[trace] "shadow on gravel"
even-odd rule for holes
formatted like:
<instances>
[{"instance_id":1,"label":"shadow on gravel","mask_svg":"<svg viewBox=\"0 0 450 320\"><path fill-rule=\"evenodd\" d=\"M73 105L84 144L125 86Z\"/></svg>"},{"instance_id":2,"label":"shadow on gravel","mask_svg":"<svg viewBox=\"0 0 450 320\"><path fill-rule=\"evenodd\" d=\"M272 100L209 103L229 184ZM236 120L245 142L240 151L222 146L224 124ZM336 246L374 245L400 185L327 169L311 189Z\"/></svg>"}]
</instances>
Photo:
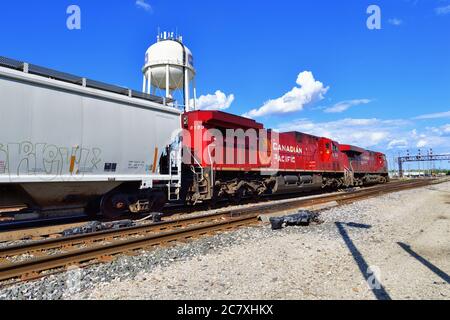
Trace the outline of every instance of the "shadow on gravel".
<instances>
[{"instance_id":1,"label":"shadow on gravel","mask_svg":"<svg viewBox=\"0 0 450 320\"><path fill-rule=\"evenodd\" d=\"M380 281L376 277L374 274L374 270L368 265L361 253L355 245L349 236L347 230L346 232L345 226L356 228L365 229L369 229L372 227L369 225L359 224L353 223L349 223L335 222L337 228L360 270L362 274L372 291L375 297L379 300L391 300L391 298L384 288Z\"/></svg>"},{"instance_id":2,"label":"shadow on gravel","mask_svg":"<svg viewBox=\"0 0 450 320\"><path fill-rule=\"evenodd\" d=\"M408 245L400 242L396 243L409 254L420 262L434 273L445 281L449 284L450 284L450 276L442 270L440 269L424 258L411 249L411 246Z\"/></svg>"}]
</instances>

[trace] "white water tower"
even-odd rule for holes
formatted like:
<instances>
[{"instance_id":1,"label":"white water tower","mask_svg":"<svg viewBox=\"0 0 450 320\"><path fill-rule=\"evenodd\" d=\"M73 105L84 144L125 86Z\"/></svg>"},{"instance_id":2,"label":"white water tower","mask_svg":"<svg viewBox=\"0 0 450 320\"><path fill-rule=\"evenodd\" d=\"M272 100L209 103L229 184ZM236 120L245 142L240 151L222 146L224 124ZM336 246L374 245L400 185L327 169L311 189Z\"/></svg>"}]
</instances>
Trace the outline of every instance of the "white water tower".
<instances>
[{"instance_id":1,"label":"white water tower","mask_svg":"<svg viewBox=\"0 0 450 320\"><path fill-rule=\"evenodd\" d=\"M173 99L181 98L186 111L195 110L196 93L195 82L194 78L196 73L194 66L192 52L182 43L182 37L174 37L173 33L162 32L157 38L157 42L150 47L146 52L145 59L145 64L143 68L144 79L143 80L143 92L154 95L157 89L165 90L165 97ZM191 100L191 83L192 85L194 99Z\"/></svg>"}]
</instances>

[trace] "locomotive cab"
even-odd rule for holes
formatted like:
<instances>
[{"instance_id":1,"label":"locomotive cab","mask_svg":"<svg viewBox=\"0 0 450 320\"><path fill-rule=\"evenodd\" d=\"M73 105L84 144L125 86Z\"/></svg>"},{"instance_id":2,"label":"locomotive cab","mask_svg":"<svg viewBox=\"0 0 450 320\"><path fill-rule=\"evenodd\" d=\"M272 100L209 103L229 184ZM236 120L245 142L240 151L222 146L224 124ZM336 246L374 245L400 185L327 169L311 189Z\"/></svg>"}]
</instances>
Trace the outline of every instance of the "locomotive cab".
<instances>
[{"instance_id":1,"label":"locomotive cab","mask_svg":"<svg viewBox=\"0 0 450 320\"><path fill-rule=\"evenodd\" d=\"M387 172L388 168L388 165L387 160L385 155L381 153L376 153L376 163L377 171L386 172Z\"/></svg>"},{"instance_id":2,"label":"locomotive cab","mask_svg":"<svg viewBox=\"0 0 450 320\"><path fill-rule=\"evenodd\" d=\"M330 139L324 138L319 139L319 149L320 159L322 162L324 167L327 171L331 171L336 172L341 170L340 161L339 147L338 143Z\"/></svg>"},{"instance_id":3,"label":"locomotive cab","mask_svg":"<svg viewBox=\"0 0 450 320\"><path fill-rule=\"evenodd\" d=\"M226 197L248 192L252 188L245 184L239 182L242 177L250 175L262 166L260 159L257 157L261 138L267 143L267 137L260 137L260 130L264 131L263 125L253 120L218 111L194 111L183 114L184 137L183 142L184 150L189 156L184 158L184 166L189 175L184 181L184 192L187 203L194 204L213 200L224 196Z\"/></svg>"}]
</instances>

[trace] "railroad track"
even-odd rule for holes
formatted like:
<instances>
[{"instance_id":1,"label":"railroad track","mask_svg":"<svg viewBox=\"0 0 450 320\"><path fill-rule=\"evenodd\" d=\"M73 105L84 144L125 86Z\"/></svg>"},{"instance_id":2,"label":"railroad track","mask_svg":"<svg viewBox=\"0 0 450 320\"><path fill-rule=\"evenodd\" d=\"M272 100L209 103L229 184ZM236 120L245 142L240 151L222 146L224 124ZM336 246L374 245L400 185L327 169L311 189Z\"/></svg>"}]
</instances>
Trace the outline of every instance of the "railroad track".
<instances>
[{"instance_id":1,"label":"railroad track","mask_svg":"<svg viewBox=\"0 0 450 320\"><path fill-rule=\"evenodd\" d=\"M70 229L75 227L79 227L92 220L92 217L76 215L77 216L68 216L49 218L44 218L36 220L11 221L5 222L0 222L0 243L4 242L22 240L26 239L35 241L47 238L59 237L64 230ZM196 213L204 211L219 210L226 208L229 204L225 202L217 204L219 205L213 209L205 205L201 205L193 207L188 207L180 205L170 205L163 210L164 220L168 218L177 217L187 214ZM264 202L294 199L298 199L299 195L276 195L274 196L266 196L259 198L257 203L264 203ZM411 183L414 181L394 181L385 186L403 185ZM324 196L323 192L304 193L301 197L312 196ZM251 205L255 204L255 200L245 200L240 204ZM138 221L146 216L144 215L130 217L130 219ZM115 222L108 219L97 218L101 222ZM377 188L375 187L369 187L364 189Z\"/></svg>"},{"instance_id":2,"label":"railroad track","mask_svg":"<svg viewBox=\"0 0 450 320\"><path fill-rule=\"evenodd\" d=\"M75 265L81 267L97 263L110 261L120 254L134 254L138 251L189 240L223 231L237 228L258 223L260 215L282 212L332 202L340 204L347 204L360 200L388 193L431 185L434 181L416 181L408 183L397 183L366 189L360 189L354 192L323 195L304 199L300 198L284 200L276 203L264 203L245 208L236 208L217 213L193 217L186 217L154 224L141 225L120 229L47 240L0 248L0 281L15 279L26 280L36 279L46 275L52 270L56 272L63 271L69 266ZM16 258L25 255L32 255L32 259L16 262L11 262L11 258Z\"/></svg>"},{"instance_id":3,"label":"railroad track","mask_svg":"<svg viewBox=\"0 0 450 320\"><path fill-rule=\"evenodd\" d=\"M28 228L13 230L4 229L4 225L0 223L0 243L10 241L23 240L23 239L36 241L51 238L61 237L64 230L70 229L75 227L79 227L90 221L89 219L81 219L77 218L76 220L64 220L71 222L55 225L45 225L45 221L43 222L38 221L38 225L30 227L27 223ZM165 214L164 220L171 219L178 219L183 216L190 213L198 214L198 213L210 211L206 208L200 207L192 208L188 208L184 212L178 205L165 209L164 216ZM292 196L265 198L257 204L264 205L264 203L273 203L273 201L295 201L299 199L302 201L309 195L305 194L301 198ZM382 188L389 188L401 185L409 185L420 181L396 181L382 186L369 187L361 190L369 191L367 190ZM316 193L311 197L319 197L323 198L331 194ZM255 205L255 202L244 202L245 205ZM100 220L100 222L115 222L110 220ZM225 206L216 210L228 210ZM139 221L143 216L135 217L135 220ZM232 206L230 211L234 210ZM39 226L43 224L45 226Z\"/></svg>"}]
</instances>

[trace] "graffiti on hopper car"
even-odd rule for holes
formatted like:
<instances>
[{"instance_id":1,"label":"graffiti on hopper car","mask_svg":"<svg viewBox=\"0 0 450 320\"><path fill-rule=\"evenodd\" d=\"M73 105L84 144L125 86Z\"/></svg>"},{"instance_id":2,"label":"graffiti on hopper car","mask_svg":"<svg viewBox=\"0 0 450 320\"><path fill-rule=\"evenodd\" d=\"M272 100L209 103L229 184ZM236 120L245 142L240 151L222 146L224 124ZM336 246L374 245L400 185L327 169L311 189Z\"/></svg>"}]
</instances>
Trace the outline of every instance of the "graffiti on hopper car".
<instances>
[{"instance_id":1,"label":"graffiti on hopper car","mask_svg":"<svg viewBox=\"0 0 450 320\"><path fill-rule=\"evenodd\" d=\"M4 144L0 143L0 174L17 175L17 176L26 175L42 175L51 176L66 175L70 174L74 175L94 172L94 170L99 169L99 165L102 161L100 157L102 152L101 148L86 148L78 146L70 147L58 146L46 143L34 143L27 141L16 143L10 143Z\"/></svg>"}]
</instances>

